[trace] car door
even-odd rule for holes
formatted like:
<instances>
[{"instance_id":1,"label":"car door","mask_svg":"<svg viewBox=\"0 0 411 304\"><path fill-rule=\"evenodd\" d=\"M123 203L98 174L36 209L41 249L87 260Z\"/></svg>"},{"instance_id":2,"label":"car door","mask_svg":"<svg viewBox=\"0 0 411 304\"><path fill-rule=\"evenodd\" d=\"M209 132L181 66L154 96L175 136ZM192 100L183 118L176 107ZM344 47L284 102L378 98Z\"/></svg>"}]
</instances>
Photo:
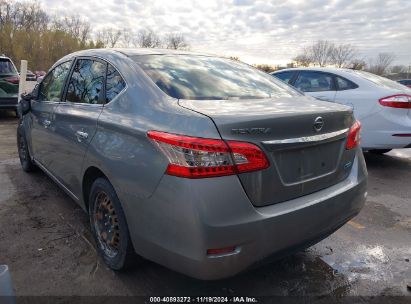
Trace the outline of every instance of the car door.
<instances>
[{"instance_id":1,"label":"car door","mask_svg":"<svg viewBox=\"0 0 411 304\"><path fill-rule=\"evenodd\" d=\"M55 122L54 112L56 108L61 101L64 85L71 66L71 61L67 61L57 66L47 74L39 86L38 98L31 101L30 122L30 129L29 127L30 136L31 152L34 159L47 169L50 169L50 164L54 162L54 150L57 144L56 140L55 131L56 127Z\"/></svg>"},{"instance_id":2,"label":"car door","mask_svg":"<svg viewBox=\"0 0 411 304\"><path fill-rule=\"evenodd\" d=\"M331 102L334 102L336 93L336 90L334 78L332 74L323 72L315 71L299 71L298 75L292 85L306 94L318 99Z\"/></svg>"},{"instance_id":3,"label":"car door","mask_svg":"<svg viewBox=\"0 0 411 304\"><path fill-rule=\"evenodd\" d=\"M76 59L67 83L65 95L62 103L59 104L54 113L56 124L56 128L55 132L59 142L55 150L56 160L52 166L52 171L55 172L60 181L75 197L79 198L81 191L81 173L83 160L89 145L96 131L98 118L102 111L105 100L105 81L106 77L107 63L99 59L81 57Z\"/></svg>"}]
</instances>

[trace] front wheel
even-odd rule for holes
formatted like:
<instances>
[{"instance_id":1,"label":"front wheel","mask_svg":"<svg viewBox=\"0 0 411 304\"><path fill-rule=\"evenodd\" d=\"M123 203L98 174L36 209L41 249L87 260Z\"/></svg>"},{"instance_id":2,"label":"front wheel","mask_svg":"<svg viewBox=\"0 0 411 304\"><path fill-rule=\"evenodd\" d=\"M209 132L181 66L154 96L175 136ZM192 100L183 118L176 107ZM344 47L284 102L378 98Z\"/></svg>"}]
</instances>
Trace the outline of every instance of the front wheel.
<instances>
[{"instance_id":1,"label":"front wheel","mask_svg":"<svg viewBox=\"0 0 411 304\"><path fill-rule=\"evenodd\" d=\"M26 172L30 172L35 171L36 167L31 158L27 143L27 142L24 130L22 125L20 123L17 129L17 140L18 152L21 165L22 169Z\"/></svg>"},{"instance_id":2,"label":"front wheel","mask_svg":"<svg viewBox=\"0 0 411 304\"><path fill-rule=\"evenodd\" d=\"M369 150L369 152L375 154L382 155L391 151L393 149L372 149L374 150Z\"/></svg>"},{"instance_id":3,"label":"front wheel","mask_svg":"<svg viewBox=\"0 0 411 304\"><path fill-rule=\"evenodd\" d=\"M114 270L122 270L127 268L132 265L138 258L135 253L129 235L128 227L126 221L120 202L113 187L106 178L98 178L93 184L91 190L89 200L89 213L92 232L96 242L98 251L107 265Z\"/></svg>"}]
</instances>

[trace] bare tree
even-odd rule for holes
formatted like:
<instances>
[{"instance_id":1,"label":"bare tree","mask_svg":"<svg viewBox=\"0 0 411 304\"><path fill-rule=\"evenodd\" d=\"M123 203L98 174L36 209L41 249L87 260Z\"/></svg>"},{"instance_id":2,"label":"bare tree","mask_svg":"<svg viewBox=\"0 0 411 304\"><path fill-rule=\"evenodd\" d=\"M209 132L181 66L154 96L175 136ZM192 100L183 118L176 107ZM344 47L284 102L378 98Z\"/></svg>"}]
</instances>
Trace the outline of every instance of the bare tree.
<instances>
[{"instance_id":1,"label":"bare tree","mask_svg":"<svg viewBox=\"0 0 411 304\"><path fill-rule=\"evenodd\" d=\"M171 49L176 49L174 50L181 49L189 49L189 45L186 41L185 37L180 33L171 33L167 35L166 36L164 42L163 42L166 47L166 48Z\"/></svg>"},{"instance_id":2,"label":"bare tree","mask_svg":"<svg viewBox=\"0 0 411 304\"><path fill-rule=\"evenodd\" d=\"M134 47L135 45L135 33L132 31L126 28L125 27L122 31L122 34L121 43L123 47Z\"/></svg>"},{"instance_id":3,"label":"bare tree","mask_svg":"<svg viewBox=\"0 0 411 304\"><path fill-rule=\"evenodd\" d=\"M341 68L346 67L353 59L356 54L356 50L355 47L350 44L340 44L342 45L337 45L331 48L331 61L336 67Z\"/></svg>"},{"instance_id":4,"label":"bare tree","mask_svg":"<svg viewBox=\"0 0 411 304\"><path fill-rule=\"evenodd\" d=\"M332 42L325 40L320 40L315 43L306 49L306 52L311 59L313 64L316 65L320 65L318 66L323 67L325 66L331 62L331 56L334 48L334 44Z\"/></svg>"},{"instance_id":5,"label":"bare tree","mask_svg":"<svg viewBox=\"0 0 411 304\"><path fill-rule=\"evenodd\" d=\"M228 58L234 61L240 61L240 58L237 56L232 56L228 57Z\"/></svg>"},{"instance_id":6,"label":"bare tree","mask_svg":"<svg viewBox=\"0 0 411 304\"><path fill-rule=\"evenodd\" d=\"M375 74L379 75L383 75L387 73L389 68L395 59L395 55L392 53L379 53L376 59L375 60L371 60L369 66L369 71Z\"/></svg>"},{"instance_id":7,"label":"bare tree","mask_svg":"<svg viewBox=\"0 0 411 304\"><path fill-rule=\"evenodd\" d=\"M161 45L161 40L159 36L151 29L143 29L138 32L136 44L139 46L143 48L153 48L160 47Z\"/></svg>"},{"instance_id":8,"label":"bare tree","mask_svg":"<svg viewBox=\"0 0 411 304\"><path fill-rule=\"evenodd\" d=\"M293 57L293 61L295 61L296 66L308 67L312 62L311 58L308 55L304 54L299 54L301 55L297 55L294 59Z\"/></svg>"},{"instance_id":9,"label":"bare tree","mask_svg":"<svg viewBox=\"0 0 411 304\"><path fill-rule=\"evenodd\" d=\"M120 30L113 28L104 28L96 33L97 44L98 43L100 43L104 45L104 47L111 47L111 48L115 47L121 37L122 33Z\"/></svg>"},{"instance_id":10,"label":"bare tree","mask_svg":"<svg viewBox=\"0 0 411 304\"><path fill-rule=\"evenodd\" d=\"M390 72L394 74L405 73L407 73L407 69L408 70L406 66L402 65L396 65L392 67L391 66Z\"/></svg>"},{"instance_id":11,"label":"bare tree","mask_svg":"<svg viewBox=\"0 0 411 304\"><path fill-rule=\"evenodd\" d=\"M256 68L267 73L270 73L275 71L278 70L278 67L276 67L266 64L258 64L253 66L257 67Z\"/></svg>"},{"instance_id":12,"label":"bare tree","mask_svg":"<svg viewBox=\"0 0 411 304\"><path fill-rule=\"evenodd\" d=\"M348 67L351 69L356 70L364 70L366 66L366 62L362 59L352 59Z\"/></svg>"},{"instance_id":13,"label":"bare tree","mask_svg":"<svg viewBox=\"0 0 411 304\"><path fill-rule=\"evenodd\" d=\"M79 37L81 45L85 45L88 40L89 40L91 32L91 27L89 23L78 16L67 16L62 19L54 19L51 26L55 29L63 31L69 34L74 37Z\"/></svg>"}]
</instances>

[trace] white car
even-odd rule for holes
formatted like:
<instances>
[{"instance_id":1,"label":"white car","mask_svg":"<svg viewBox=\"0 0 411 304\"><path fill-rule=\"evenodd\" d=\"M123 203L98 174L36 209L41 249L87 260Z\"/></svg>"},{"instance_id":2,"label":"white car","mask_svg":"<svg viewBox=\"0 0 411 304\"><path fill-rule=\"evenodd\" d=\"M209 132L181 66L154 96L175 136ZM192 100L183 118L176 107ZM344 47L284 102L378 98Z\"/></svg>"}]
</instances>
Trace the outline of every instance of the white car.
<instances>
[{"instance_id":1,"label":"white car","mask_svg":"<svg viewBox=\"0 0 411 304\"><path fill-rule=\"evenodd\" d=\"M309 95L318 99L347 105L353 108L355 117L361 122L362 126L361 142L363 150L378 153L385 153L395 148L411 148L411 89L391 80L367 72L347 69L329 68L294 68L281 70L270 74L276 77Z\"/></svg>"}]
</instances>

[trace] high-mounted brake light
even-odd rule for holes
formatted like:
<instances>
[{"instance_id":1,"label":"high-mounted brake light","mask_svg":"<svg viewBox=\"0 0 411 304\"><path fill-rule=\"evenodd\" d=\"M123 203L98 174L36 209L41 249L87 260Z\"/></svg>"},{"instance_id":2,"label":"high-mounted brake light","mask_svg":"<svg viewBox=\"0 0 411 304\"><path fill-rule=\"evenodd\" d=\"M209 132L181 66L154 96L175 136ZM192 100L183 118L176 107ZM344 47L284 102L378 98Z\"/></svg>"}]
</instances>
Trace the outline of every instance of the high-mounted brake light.
<instances>
[{"instance_id":1,"label":"high-mounted brake light","mask_svg":"<svg viewBox=\"0 0 411 304\"><path fill-rule=\"evenodd\" d=\"M383 106L395 108L398 108L411 109L411 96L407 94L399 94L395 95L389 96L379 99L379 103Z\"/></svg>"},{"instance_id":2,"label":"high-mounted brake light","mask_svg":"<svg viewBox=\"0 0 411 304\"><path fill-rule=\"evenodd\" d=\"M356 121L352 126L349 131L348 138L347 136L346 148L347 150L352 149L356 147L360 144L360 135L361 125L359 121Z\"/></svg>"},{"instance_id":3,"label":"high-mounted brake light","mask_svg":"<svg viewBox=\"0 0 411 304\"><path fill-rule=\"evenodd\" d=\"M188 178L200 178L222 176L259 170L269 167L269 163L265 155L260 148L253 144L245 142L230 141L226 141L215 139L210 139L200 138L155 131L148 131L148 136L156 145L168 159L169 163L165 174Z\"/></svg>"}]
</instances>

